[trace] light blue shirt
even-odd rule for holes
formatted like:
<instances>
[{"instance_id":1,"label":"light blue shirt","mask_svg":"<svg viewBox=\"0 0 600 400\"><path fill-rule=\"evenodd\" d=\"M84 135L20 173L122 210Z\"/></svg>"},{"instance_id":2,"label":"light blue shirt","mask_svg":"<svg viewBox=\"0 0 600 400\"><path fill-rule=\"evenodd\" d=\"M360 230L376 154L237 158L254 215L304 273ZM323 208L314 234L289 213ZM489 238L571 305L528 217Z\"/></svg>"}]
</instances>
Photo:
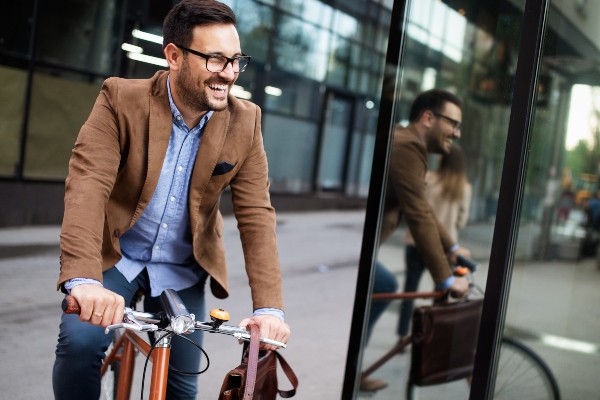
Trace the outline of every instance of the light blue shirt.
<instances>
[{"instance_id":1,"label":"light blue shirt","mask_svg":"<svg viewBox=\"0 0 600 400\"><path fill-rule=\"evenodd\" d=\"M167 150L155 192L147 207L131 229L119 237L122 258L115 266L130 283L146 268L150 279L151 296L158 296L166 289L170 288L178 291L191 287L207 276L206 271L199 266L193 255L193 246L188 205L189 184L204 129L213 112L208 112L192 130L186 125L181 114L173 101L170 88L170 77L167 77L167 85L170 108L173 116L172 129ZM82 278L75 278L66 283L65 288L70 291L76 285L86 283L101 283L94 280ZM283 318L283 311L278 309L264 308L255 310L254 315L270 314Z\"/></svg>"},{"instance_id":2,"label":"light blue shirt","mask_svg":"<svg viewBox=\"0 0 600 400\"><path fill-rule=\"evenodd\" d=\"M168 77L167 82L170 107L173 117L172 129L167 150L157 185L152 198L147 207L131 229L119 237L122 257L115 266L125 277L130 282L134 280L142 270L146 267L150 280L151 296L158 296L166 289L182 290L191 287L208 274L200 267L194 258L188 203L189 184L204 129L213 112L209 112L200 120L199 124L191 129L186 125L181 114L173 102Z\"/></svg>"}]
</instances>

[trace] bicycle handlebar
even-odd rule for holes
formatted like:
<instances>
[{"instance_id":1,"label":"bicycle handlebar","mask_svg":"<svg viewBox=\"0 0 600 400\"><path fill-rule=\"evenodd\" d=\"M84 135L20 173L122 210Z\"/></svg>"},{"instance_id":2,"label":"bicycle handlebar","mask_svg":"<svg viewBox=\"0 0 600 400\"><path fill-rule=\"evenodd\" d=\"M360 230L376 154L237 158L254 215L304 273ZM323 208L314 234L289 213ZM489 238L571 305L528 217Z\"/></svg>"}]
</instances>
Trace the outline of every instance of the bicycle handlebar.
<instances>
[{"instance_id":1,"label":"bicycle handlebar","mask_svg":"<svg viewBox=\"0 0 600 400\"><path fill-rule=\"evenodd\" d=\"M223 320L214 319L210 322L205 322L195 321L195 316L187 311L187 309L175 291L171 289L167 289L161 296L161 301L166 312L153 313L143 312L134 310L128 307L124 308L124 318L122 323L111 325L106 328L105 332L119 328L123 328L139 332L150 331L154 331L160 328L169 328L176 333L181 334L189 331L200 330L206 331L212 333L218 333L232 336L239 340L250 341L251 336L249 330L241 326L231 326L222 324ZM61 307L66 314L80 314L81 310L77 300L71 296L66 296L62 303ZM266 338L259 338L261 342L283 348L288 347L284 343ZM216 315L212 311L211 315Z\"/></svg>"},{"instance_id":2,"label":"bicycle handlebar","mask_svg":"<svg viewBox=\"0 0 600 400\"><path fill-rule=\"evenodd\" d=\"M465 267L469 269L471 273L472 273L476 272L479 267L479 264L473 260L463 255L458 255L457 258L457 262L459 266Z\"/></svg>"}]
</instances>

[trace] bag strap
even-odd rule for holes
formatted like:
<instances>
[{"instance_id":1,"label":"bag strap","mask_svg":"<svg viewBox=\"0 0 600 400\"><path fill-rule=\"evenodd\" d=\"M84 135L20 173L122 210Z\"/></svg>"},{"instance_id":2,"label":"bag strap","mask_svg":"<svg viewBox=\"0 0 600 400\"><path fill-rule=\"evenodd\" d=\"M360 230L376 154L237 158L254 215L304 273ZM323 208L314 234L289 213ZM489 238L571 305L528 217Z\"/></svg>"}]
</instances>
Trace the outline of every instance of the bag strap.
<instances>
[{"instance_id":1,"label":"bag strap","mask_svg":"<svg viewBox=\"0 0 600 400\"><path fill-rule=\"evenodd\" d=\"M258 326L253 324L249 324L248 327L251 333L251 337L250 342L248 353L248 364L244 392L243 400L252 400L256 381L257 369L258 362L259 342L259 331Z\"/></svg>"},{"instance_id":2,"label":"bag strap","mask_svg":"<svg viewBox=\"0 0 600 400\"><path fill-rule=\"evenodd\" d=\"M287 390L278 390L279 395L283 398L290 398L294 396L296 392L298 385L298 379L297 377L285 359L276 350L272 353L274 353L282 368L282 369L293 387L293 389Z\"/></svg>"}]
</instances>

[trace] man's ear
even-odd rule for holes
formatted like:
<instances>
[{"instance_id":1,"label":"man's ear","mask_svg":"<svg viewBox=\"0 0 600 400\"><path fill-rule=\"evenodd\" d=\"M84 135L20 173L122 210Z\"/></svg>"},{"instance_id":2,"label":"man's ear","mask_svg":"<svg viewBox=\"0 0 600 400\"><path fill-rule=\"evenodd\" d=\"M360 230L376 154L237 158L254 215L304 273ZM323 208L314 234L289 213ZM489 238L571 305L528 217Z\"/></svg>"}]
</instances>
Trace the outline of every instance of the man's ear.
<instances>
[{"instance_id":1,"label":"man's ear","mask_svg":"<svg viewBox=\"0 0 600 400\"><path fill-rule=\"evenodd\" d=\"M164 49L164 54L167 61L169 65L169 70L179 70L183 61L183 52L177 46L170 42Z\"/></svg>"},{"instance_id":2,"label":"man's ear","mask_svg":"<svg viewBox=\"0 0 600 400\"><path fill-rule=\"evenodd\" d=\"M423 111L420 121L425 127L430 128L432 127L435 121L435 116L432 111L427 109Z\"/></svg>"}]
</instances>

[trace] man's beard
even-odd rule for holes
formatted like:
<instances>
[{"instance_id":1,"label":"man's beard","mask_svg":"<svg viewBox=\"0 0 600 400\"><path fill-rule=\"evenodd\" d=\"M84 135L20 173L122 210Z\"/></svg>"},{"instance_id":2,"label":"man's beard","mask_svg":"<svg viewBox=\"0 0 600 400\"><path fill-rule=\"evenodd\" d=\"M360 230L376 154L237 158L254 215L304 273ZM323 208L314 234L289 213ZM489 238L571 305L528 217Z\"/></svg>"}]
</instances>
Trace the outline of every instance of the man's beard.
<instances>
[{"instance_id":1,"label":"man's beard","mask_svg":"<svg viewBox=\"0 0 600 400\"><path fill-rule=\"evenodd\" d=\"M223 111L227 106L227 99L223 102L214 102L209 99L207 92L208 88L208 84L212 83L225 84L229 86L230 82L220 79L211 79L202 83L199 79L195 79L190 72L187 58L184 60L180 73L175 81L175 85L180 99L185 106L197 112L216 111Z\"/></svg>"},{"instance_id":2,"label":"man's beard","mask_svg":"<svg viewBox=\"0 0 600 400\"><path fill-rule=\"evenodd\" d=\"M431 131L426 140L427 150L429 153L442 154L446 154L449 152L446 148L446 136L441 132L442 128L440 126L434 125Z\"/></svg>"}]
</instances>

